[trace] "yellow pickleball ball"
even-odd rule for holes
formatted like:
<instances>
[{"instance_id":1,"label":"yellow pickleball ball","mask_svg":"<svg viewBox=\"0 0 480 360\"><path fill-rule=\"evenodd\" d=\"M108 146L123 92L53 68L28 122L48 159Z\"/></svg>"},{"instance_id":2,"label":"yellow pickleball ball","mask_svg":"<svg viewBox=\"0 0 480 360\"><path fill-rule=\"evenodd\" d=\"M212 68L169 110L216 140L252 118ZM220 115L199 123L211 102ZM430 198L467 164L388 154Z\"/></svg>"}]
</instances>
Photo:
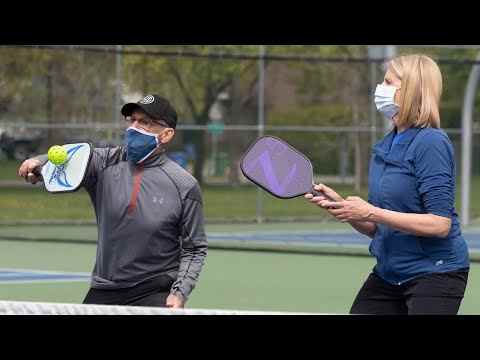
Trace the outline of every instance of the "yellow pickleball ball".
<instances>
[{"instance_id":1,"label":"yellow pickleball ball","mask_svg":"<svg viewBox=\"0 0 480 360\"><path fill-rule=\"evenodd\" d=\"M48 151L48 160L57 166L62 165L67 161L67 156L68 158L67 150L62 146L56 145L51 147L50 147Z\"/></svg>"}]
</instances>

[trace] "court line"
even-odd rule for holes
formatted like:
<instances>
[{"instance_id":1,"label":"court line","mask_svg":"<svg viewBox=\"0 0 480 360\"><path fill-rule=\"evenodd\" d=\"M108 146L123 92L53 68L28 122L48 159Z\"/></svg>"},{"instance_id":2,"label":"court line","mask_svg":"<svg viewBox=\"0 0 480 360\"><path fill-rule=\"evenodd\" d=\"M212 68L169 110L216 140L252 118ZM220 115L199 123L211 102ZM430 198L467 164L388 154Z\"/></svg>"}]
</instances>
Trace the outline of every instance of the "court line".
<instances>
[{"instance_id":1,"label":"court line","mask_svg":"<svg viewBox=\"0 0 480 360\"><path fill-rule=\"evenodd\" d=\"M45 283L74 282L90 282L91 278L91 274L82 272L70 272L50 271L30 269L6 268L0 268L0 284L7 285L22 284ZM6 276L2 276L1 272L3 272ZM45 278L49 276L53 278Z\"/></svg>"}]
</instances>

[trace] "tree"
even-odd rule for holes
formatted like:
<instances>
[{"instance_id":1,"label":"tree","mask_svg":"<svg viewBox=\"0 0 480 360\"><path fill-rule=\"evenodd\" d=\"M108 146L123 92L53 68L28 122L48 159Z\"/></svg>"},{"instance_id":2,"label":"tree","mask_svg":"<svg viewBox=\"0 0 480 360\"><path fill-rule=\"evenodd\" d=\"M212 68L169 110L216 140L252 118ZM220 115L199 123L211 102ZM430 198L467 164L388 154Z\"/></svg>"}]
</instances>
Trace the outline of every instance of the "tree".
<instances>
[{"instance_id":1,"label":"tree","mask_svg":"<svg viewBox=\"0 0 480 360\"><path fill-rule=\"evenodd\" d=\"M145 56L129 55L125 60L128 86L131 90L147 92L159 91L167 95L176 106L181 116L183 123L191 123L199 125L206 125L209 121L209 113L212 106L217 100L219 95L231 87L236 77L249 77L255 70L256 60L215 60L181 57L149 57L147 62ZM253 45L195 45L173 46L132 46L127 48L134 50L143 49L154 50L158 49L175 51L194 51L201 54L207 54L211 52L231 52L256 53L257 47ZM206 134L202 131L193 133L187 133L186 137L194 143L196 159L194 165L194 175L200 183L203 183L203 170L206 154L205 150ZM148 80L145 82L145 74L148 74Z\"/></svg>"},{"instance_id":2,"label":"tree","mask_svg":"<svg viewBox=\"0 0 480 360\"><path fill-rule=\"evenodd\" d=\"M0 74L3 80L3 84L0 88L0 102L5 105L0 109L2 117L6 120L25 122L29 124L41 123L56 124L105 122L112 122L114 110L113 105L113 85L114 73L112 65L114 61L113 55L87 53L80 50L70 50L0 47ZM45 139L45 145L62 142L66 136L72 136L71 131L50 128Z\"/></svg>"},{"instance_id":3,"label":"tree","mask_svg":"<svg viewBox=\"0 0 480 360\"><path fill-rule=\"evenodd\" d=\"M269 122L273 124L282 125L289 124L319 126L368 126L369 92L368 72L365 64L347 63L319 63L298 61L287 64L293 70L292 74L296 89L295 94L297 98L295 105L283 114L276 112L270 115ZM350 140L342 144L345 140L341 134L300 133L286 135L292 143L298 143L298 147L310 156L316 169L320 169L325 173L337 168L341 151L350 151L340 147L352 145L354 156L355 182L357 191L366 184L366 178L368 162L369 141L365 141L363 133L350 134ZM328 57L345 58L366 56L366 46L304 46L289 47L289 52Z\"/></svg>"}]
</instances>

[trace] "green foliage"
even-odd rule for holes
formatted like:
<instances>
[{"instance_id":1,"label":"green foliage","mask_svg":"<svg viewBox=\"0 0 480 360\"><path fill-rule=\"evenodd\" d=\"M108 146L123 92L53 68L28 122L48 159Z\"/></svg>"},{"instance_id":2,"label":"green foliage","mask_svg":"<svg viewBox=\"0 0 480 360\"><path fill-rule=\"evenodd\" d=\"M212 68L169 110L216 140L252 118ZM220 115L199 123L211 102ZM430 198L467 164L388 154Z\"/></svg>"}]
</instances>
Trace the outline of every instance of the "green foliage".
<instances>
[{"instance_id":1,"label":"green foliage","mask_svg":"<svg viewBox=\"0 0 480 360\"><path fill-rule=\"evenodd\" d=\"M17 120L31 122L64 122L71 121L80 122L107 121L111 122L113 118L114 70L114 55L84 53L80 51L76 51L33 49L25 49L0 47L0 75L2 82L0 89L0 113L4 119Z\"/></svg>"},{"instance_id":2,"label":"green foliage","mask_svg":"<svg viewBox=\"0 0 480 360\"><path fill-rule=\"evenodd\" d=\"M467 64L463 65L439 63L439 66L442 73L443 81L443 92L440 111L442 127L447 128L461 128L461 121L463 102L468 79L473 66ZM426 48L401 48L400 55L416 53L423 54L431 57L435 60L444 58L449 59L466 60L475 60L479 50L471 49ZM480 90L476 92L476 109L474 119L479 119Z\"/></svg>"},{"instance_id":3,"label":"green foliage","mask_svg":"<svg viewBox=\"0 0 480 360\"><path fill-rule=\"evenodd\" d=\"M285 140L307 155L312 162L317 173L334 175L339 173L340 152L342 146L346 146L349 153L351 152L348 134L313 132L299 132L292 131L286 132L270 133ZM350 126L352 117L351 107L341 103L333 104L311 105L293 109L287 112L281 113L268 112L268 125L282 125L325 126Z\"/></svg>"},{"instance_id":4,"label":"green foliage","mask_svg":"<svg viewBox=\"0 0 480 360\"><path fill-rule=\"evenodd\" d=\"M253 78L256 73L255 60L224 60L183 57L148 57L136 55L125 56L126 78L130 90L145 92L158 91L168 95L176 105L182 118L186 120L191 120L197 123L206 123L208 112L220 93L228 88L236 76L241 77L246 81ZM128 49L135 50L141 49L171 51L186 51L207 54L213 52L224 52L255 53L257 47L253 45L191 45L177 46L163 45L161 46L129 46Z\"/></svg>"},{"instance_id":5,"label":"green foliage","mask_svg":"<svg viewBox=\"0 0 480 360\"><path fill-rule=\"evenodd\" d=\"M461 124L462 112L461 104L456 100L448 101L442 101L440 108L441 124L442 128L461 128Z\"/></svg>"},{"instance_id":6,"label":"green foliage","mask_svg":"<svg viewBox=\"0 0 480 360\"><path fill-rule=\"evenodd\" d=\"M5 120L68 122L113 122L119 110L114 107L115 91L115 55L106 53L90 53L74 50L47 50L0 47L0 116ZM127 92L151 93L157 92L166 96L173 102L179 112L181 123L207 124L209 111L219 94L227 90L231 98L224 102L227 111L226 124L252 124L257 122L257 98L258 64L256 60L209 59L181 56L181 52L241 54L257 55L260 49L258 45L127 45L124 50L167 51L180 51L178 56L123 55L123 76ZM269 94L276 89L276 83L267 88L267 121L269 125L332 126L369 125L370 97L369 69L367 64L346 63L318 63L299 61L267 61L267 81L279 70L285 75L279 79L280 85L287 85L295 98L286 105L269 101ZM444 80L444 91L441 106L442 127L459 128L464 92L471 66L440 64ZM293 133L285 136L292 142L299 145L309 154L322 154L322 156L313 155L316 165L327 171L335 171L338 167L339 137L305 133ZM368 46L360 45L266 45L267 55L298 55L341 58L366 56ZM478 51L432 48L400 49L400 53L424 53L435 58L474 59ZM238 160L238 152L234 148L243 148L250 134L229 133L231 164ZM207 140L199 132L185 133L186 142L203 143ZM204 152L199 150L198 162L203 162ZM477 91L477 105L480 100L480 91ZM477 119L480 106L476 106ZM48 80L52 85L49 92ZM52 104L47 103L50 96ZM364 142L360 146L370 145Z\"/></svg>"},{"instance_id":7,"label":"green foliage","mask_svg":"<svg viewBox=\"0 0 480 360\"><path fill-rule=\"evenodd\" d=\"M94 221L95 217L91 203L87 193L83 190L70 194L62 194L52 195L42 189L34 188L0 188L0 221L29 220L69 220L74 221L79 220ZM254 221L257 190L252 186L243 186L238 188L213 186L203 186L203 195L205 210L205 215L208 220L222 219ZM305 217L327 217L327 215L300 198L286 202L265 194L265 211L267 216L272 218ZM341 187L342 191L350 193L351 189L347 187ZM232 212L232 203L236 205Z\"/></svg>"},{"instance_id":8,"label":"green foliage","mask_svg":"<svg viewBox=\"0 0 480 360\"><path fill-rule=\"evenodd\" d=\"M33 220L86 220L95 221L94 212L87 193L82 190L72 194L62 194L52 195L41 189L32 187L20 188L12 188L0 187L0 221ZM235 188L227 186L202 186L206 218L211 221L216 219L245 220L253 220L255 216L257 189L252 186L243 186ZM329 215L319 211L301 198L286 201L277 199L265 193L263 197L265 202L264 207L265 213L268 218L277 219L297 218L330 220ZM472 192L471 203L472 219L480 219L480 176L472 178ZM366 199L367 192L364 188L360 193L356 193L351 186L329 184L343 196L358 195ZM460 179L457 177L456 209L460 210ZM293 144L301 149L301 144ZM317 152L320 154L325 150L321 149ZM233 210L231 204L235 204Z\"/></svg>"},{"instance_id":9,"label":"green foliage","mask_svg":"<svg viewBox=\"0 0 480 360\"><path fill-rule=\"evenodd\" d=\"M268 125L292 125L325 126L347 126L351 125L351 120L352 114L350 106L348 104L338 103L326 103L324 104L313 104L306 106L299 107L289 111L280 113L272 111L268 112Z\"/></svg>"}]
</instances>

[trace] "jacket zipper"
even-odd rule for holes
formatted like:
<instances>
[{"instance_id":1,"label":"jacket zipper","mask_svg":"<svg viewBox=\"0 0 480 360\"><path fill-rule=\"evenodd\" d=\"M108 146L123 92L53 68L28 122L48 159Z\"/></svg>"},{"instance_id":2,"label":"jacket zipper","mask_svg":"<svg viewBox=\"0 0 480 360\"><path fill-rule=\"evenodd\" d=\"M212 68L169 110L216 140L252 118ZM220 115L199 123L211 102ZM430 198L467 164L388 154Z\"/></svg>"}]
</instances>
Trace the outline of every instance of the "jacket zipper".
<instances>
[{"instance_id":1,"label":"jacket zipper","mask_svg":"<svg viewBox=\"0 0 480 360\"><path fill-rule=\"evenodd\" d=\"M382 157L383 163L383 167L382 174L380 180L380 190L379 194L381 207L384 208L384 200L383 183L385 174L387 167L387 161L386 163L385 158L385 154L383 158ZM388 276L389 270L386 253L387 247L387 240L384 236L383 240L382 253L383 260L385 267L384 272L385 270L385 275ZM386 225L385 228L387 228Z\"/></svg>"},{"instance_id":2,"label":"jacket zipper","mask_svg":"<svg viewBox=\"0 0 480 360\"><path fill-rule=\"evenodd\" d=\"M130 216L136 210L137 204L138 194L140 190L140 188L143 172L144 174L144 169L143 165L139 165L139 166L135 168L134 172L133 187L129 204L127 210L127 212Z\"/></svg>"}]
</instances>

